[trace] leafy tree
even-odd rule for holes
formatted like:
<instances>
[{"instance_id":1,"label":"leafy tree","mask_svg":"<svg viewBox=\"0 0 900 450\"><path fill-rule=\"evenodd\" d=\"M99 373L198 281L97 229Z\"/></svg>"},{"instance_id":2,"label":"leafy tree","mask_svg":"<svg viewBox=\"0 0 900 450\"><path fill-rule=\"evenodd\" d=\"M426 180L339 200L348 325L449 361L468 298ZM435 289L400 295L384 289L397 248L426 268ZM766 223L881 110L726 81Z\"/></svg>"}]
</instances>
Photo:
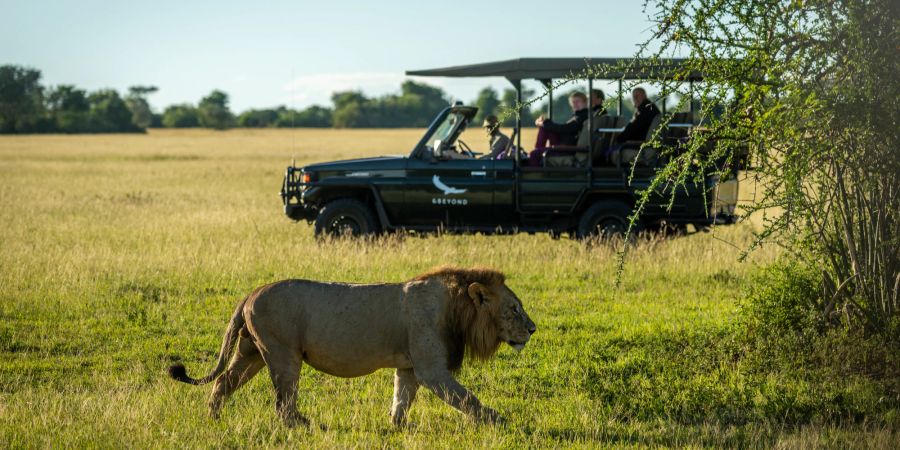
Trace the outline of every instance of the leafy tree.
<instances>
[{"instance_id":1,"label":"leafy tree","mask_svg":"<svg viewBox=\"0 0 900 450\"><path fill-rule=\"evenodd\" d=\"M432 86L411 81L406 81L401 86L401 91L399 95L393 94L373 99L367 97L358 91L339 92L332 95L332 100L334 107L332 118L332 125L339 128L378 127L422 127L427 126L436 114L449 105L442 90Z\"/></svg>"},{"instance_id":2,"label":"leafy tree","mask_svg":"<svg viewBox=\"0 0 900 450\"><path fill-rule=\"evenodd\" d=\"M46 97L46 104L57 131L68 133L86 132L91 130L90 105L86 91L71 85L60 85L49 90Z\"/></svg>"},{"instance_id":3,"label":"leafy tree","mask_svg":"<svg viewBox=\"0 0 900 450\"><path fill-rule=\"evenodd\" d=\"M239 127L254 127L258 128L267 127L297 128L310 127L330 127L332 124L332 113L331 109L315 105L300 111L287 108L283 106L273 109L252 109L244 112L238 116L237 122Z\"/></svg>"},{"instance_id":4,"label":"leafy tree","mask_svg":"<svg viewBox=\"0 0 900 450\"><path fill-rule=\"evenodd\" d=\"M179 105L172 105L166 108L163 114L161 121L162 125L167 128L191 128L200 126L200 119L198 110L193 105L187 104L181 104Z\"/></svg>"},{"instance_id":5,"label":"leafy tree","mask_svg":"<svg viewBox=\"0 0 900 450\"><path fill-rule=\"evenodd\" d=\"M284 110L280 112L276 124L279 127L317 127L319 128L332 126L332 111L330 108L314 105L300 111Z\"/></svg>"},{"instance_id":6,"label":"leafy tree","mask_svg":"<svg viewBox=\"0 0 900 450\"><path fill-rule=\"evenodd\" d=\"M497 115L500 113L498 109L500 102L497 91L490 87L484 87L479 93L472 105L480 109L474 119L475 123L480 125L488 115Z\"/></svg>"},{"instance_id":7,"label":"leafy tree","mask_svg":"<svg viewBox=\"0 0 900 450\"><path fill-rule=\"evenodd\" d=\"M336 108L332 118L333 120L333 126L337 128L354 128L367 127L369 124L364 104L360 103L349 103L340 108Z\"/></svg>"},{"instance_id":8,"label":"leafy tree","mask_svg":"<svg viewBox=\"0 0 900 450\"><path fill-rule=\"evenodd\" d=\"M87 112L90 108L90 104L88 100L87 92L72 85L60 85L49 90L46 97L47 107L52 112Z\"/></svg>"},{"instance_id":9,"label":"leafy tree","mask_svg":"<svg viewBox=\"0 0 900 450\"><path fill-rule=\"evenodd\" d=\"M129 96L139 97L144 98L153 93L157 92L158 90L157 86L143 85L137 85L129 87Z\"/></svg>"},{"instance_id":10,"label":"leafy tree","mask_svg":"<svg viewBox=\"0 0 900 450\"><path fill-rule=\"evenodd\" d=\"M159 89L154 86L133 86L129 88L129 92L125 99L126 103L132 114L132 121L134 125L142 129L150 127L153 123L153 114L146 97Z\"/></svg>"},{"instance_id":11,"label":"leafy tree","mask_svg":"<svg viewBox=\"0 0 900 450\"><path fill-rule=\"evenodd\" d=\"M87 97L90 104L90 127L92 132L117 132L142 131L132 123L132 114L125 102L115 90L109 89L94 91Z\"/></svg>"},{"instance_id":12,"label":"leafy tree","mask_svg":"<svg viewBox=\"0 0 900 450\"><path fill-rule=\"evenodd\" d=\"M197 109L199 114L200 123L203 127L221 130L226 129L232 126L234 118L228 106L228 95L224 92L218 90L214 90L200 101Z\"/></svg>"},{"instance_id":13,"label":"leafy tree","mask_svg":"<svg viewBox=\"0 0 900 450\"><path fill-rule=\"evenodd\" d=\"M250 109L240 114L237 118L237 126L241 127L258 128L262 128L275 126L280 114L280 110L272 109ZM279 108L282 110L285 108Z\"/></svg>"},{"instance_id":14,"label":"leafy tree","mask_svg":"<svg viewBox=\"0 0 900 450\"><path fill-rule=\"evenodd\" d=\"M516 91L513 89L505 89L503 93L501 102L505 113L498 117L502 118L503 126L510 127L514 127L516 124L515 108L517 103ZM534 126L535 117L527 106L523 106L521 113L521 122L523 127L530 127ZM534 95L534 91L523 88L522 95L524 103L529 98Z\"/></svg>"},{"instance_id":15,"label":"leafy tree","mask_svg":"<svg viewBox=\"0 0 900 450\"><path fill-rule=\"evenodd\" d=\"M0 133L26 132L35 131L39 127L43 113L43 88L40 83L41 74L39 70L10 65L2 65L0 69Z\"/></svg>"},{"instance_id":16,"label":"leafy tree","mask_svg":"<svg viewBox=\"0 0 900 450\"><path fill-rule=\"evenodd\" d=\"M448 106L448 102L442 89L425 84L407 80L401 86L401 93L399 99L401 110L397 112L406 118L404 122L390 125L401 127L424 127L429 125L435 115ZM382 103L391 99L391 95L382 99Z\"/></svg>"},{"instance_id":17,"label":"leafy tree","mask_svg":"<svg viewBox=\"0 0 900 450\"><path fill-rule=\"evenodd\" d=\"M337 128L354 128L370 126L369 116L371 115L368 106L371 101L358 91L348 91L346 92L337 92L332 95L332 101L334 105L333 122L333 126Z\"/></svg>"},{"instance_id":18,"label":"leafy tree","mask_svg":"<svg viewBox=\"0 0 900 450\"><path fill-rule=\"evenodd\" d=\"M824 276L820 299L813 309L825 322L874 331L891 331L900 335L900 241L900 195L899 108L894 104L900 93L900 57L900 3L895 0L692 0L656 0L645 3L659 28L639 56L653 57L674 54L690 55L683 73L698 71L706 76L699 96L715 100L701 105L700 115L707 125L683 146L662 150L670 162L661 169L652 189L701 180L704 173L720 173L746 156L756 166L757 200L745 214L760 213L764 219L764 229L757 234L757 245L766 242L778 243ZM680 84L660 83L660 88L691 97Z\"/></svg>"}]
</instances>

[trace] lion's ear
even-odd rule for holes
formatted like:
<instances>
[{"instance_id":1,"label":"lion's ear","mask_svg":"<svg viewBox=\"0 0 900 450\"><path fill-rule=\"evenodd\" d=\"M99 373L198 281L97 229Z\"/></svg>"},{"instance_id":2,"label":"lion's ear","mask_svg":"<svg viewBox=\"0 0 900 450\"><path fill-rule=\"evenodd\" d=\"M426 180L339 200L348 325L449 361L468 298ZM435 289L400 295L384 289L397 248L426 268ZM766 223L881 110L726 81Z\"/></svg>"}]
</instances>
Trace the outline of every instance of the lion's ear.
<instances>
[{"instance_id":1,"label":"lion's ear","mask_svg":"<svg viewBox=\"0 0 900 450\"><path fill-rule=\"evenodd\" d=\"M484 304L487 300L488 289L482 284L477 282L472 282L468 287L468 293L471 299L474 301L476 305L480 305Z\"/></svg>"}]
</instances>

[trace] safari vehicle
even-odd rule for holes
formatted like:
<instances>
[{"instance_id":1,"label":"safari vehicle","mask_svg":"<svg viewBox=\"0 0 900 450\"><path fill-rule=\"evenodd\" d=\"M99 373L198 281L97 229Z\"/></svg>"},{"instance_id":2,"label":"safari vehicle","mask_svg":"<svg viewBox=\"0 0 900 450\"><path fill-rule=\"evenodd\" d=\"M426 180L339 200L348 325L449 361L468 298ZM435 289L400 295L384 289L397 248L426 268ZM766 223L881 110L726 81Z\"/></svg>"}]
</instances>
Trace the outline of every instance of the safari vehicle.
<instances>
[{"instance_id":1,"label":"safari vehicle","mask_svg":"<svg viewBox=\"0 0 900 450\"><path fill-rule=\"evenodd\" d=\"M556 157L549 151L542 167L528 167L518 158L495 160L480 158L459 137L476 114L477 108L456 104L440 112L406 157L379 157L330 162L287 168L281 191L286 215L293 220L314 222L315 234L364 235L403 230L418 232L486 233L547 232L556 237L564 233L579 238L624 234L640 191L647 189L661 164L661 158L644 158L608 165L599 156L629 119L621 116L591 117L584 124L596 132L594 142L587 148L569 148ZM736 166L724 180L710 172L702 182L677 188L670 206L671 191L653 192L637 223L639 230L685 229L689 224L700 230L713 224L733 224L737 189ZM613 65L620 60L577 58L526 58L491 63L407 72L407 75L457 77L505 77L516 88L521 105L523 80L535 79L546 85L552 103L552 81L597 64ZM656 79L674 71L683 61L674 59L649 62L627 73L612 71L598 75L597 79L619 80L619 111L622 111L622 80ZM692 112L671 117L662 136L681 135L696 126ZM514 145L521 150L521 117L517 118ZM690 83L702 80L701 74L690 74L678 80ZM471 159L449 159L449 152L466 153ZM589 90L594 80L587 80Z\"/></svg>"}]
</instances>

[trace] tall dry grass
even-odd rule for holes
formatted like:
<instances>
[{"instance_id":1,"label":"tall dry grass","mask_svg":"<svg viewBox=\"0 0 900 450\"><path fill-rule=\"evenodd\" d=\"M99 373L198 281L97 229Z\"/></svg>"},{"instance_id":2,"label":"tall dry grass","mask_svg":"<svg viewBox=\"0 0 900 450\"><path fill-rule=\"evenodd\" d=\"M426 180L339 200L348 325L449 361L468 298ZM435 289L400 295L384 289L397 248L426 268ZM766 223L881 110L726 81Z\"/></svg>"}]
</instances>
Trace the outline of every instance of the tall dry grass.
<instances>
[{"instance_id":1,"label":"tall dry grass","mask_svg":"<svg viewBox=\"0 0 900 450\"><path fill-rule=\"evenodd\" d=\"M278 192L284 167L294 158L299 166L314 161L384 154L406 154L420 135L420 130L238 130L226 132L152 130L146 135L0 137L0 286L0 440L10 447L266 447L277 446L374 447L648 446L803 445L825 442L884 445L896 436L894 429L875 426L815 426L795 429L764 419L729 423L712 406L721 400L688 401L685 392L713 393L710 374L697 343L679 336L713 336L732 325L741 289L754 267L771 263L780 251L766 246L742 264L738 253L750 240L751 225L723 227L683 238L642 242L630 253L621 287L615 288L616 255L613 250L543 235L410 237L365 241L315 242L309 225L292 223L282 213ZM270 384L264 372L235 396L218 423L205 418L206 389L175 384L163 372L177 355L196 373L208 370L232 305L259 284L290 277L359 282L405 280L433 265L491 265L504 271L539 327L534 339L520 355L503 349L493 362L464 369L460 380L511 420L508 428L477 427L424 391L411 413L416 427L398 432L387 426L392 374L388 371L346 381L303 368L299 409L329 431L284 430L275 418ZM775 383L787 383L789 390L763 388L760 399L792 392L793 398L817 400L816 387L777 373L766 375ZM739 363L722 359L715 376L724 377L723 392L746 393L750 384ZM684 348L674 353L655 353L656 341Z\"/></svg>"}]
</instances>

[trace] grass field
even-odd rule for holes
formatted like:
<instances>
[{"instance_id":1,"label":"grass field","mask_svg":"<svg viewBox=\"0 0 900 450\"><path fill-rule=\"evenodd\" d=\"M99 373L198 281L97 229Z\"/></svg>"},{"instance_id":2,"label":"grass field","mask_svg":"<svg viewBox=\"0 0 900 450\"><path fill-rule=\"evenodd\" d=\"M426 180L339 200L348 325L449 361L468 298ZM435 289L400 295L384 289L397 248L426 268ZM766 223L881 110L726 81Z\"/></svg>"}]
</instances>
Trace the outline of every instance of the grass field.
<instances>
[{"instance_id":1,"label":"grass field","mask_svg":"<svg viewBox=\"0 0 900 450\"><path fill-rule=\"evenodd\" d=\"M616 252L543 235L411 237L381 241L316 243L310 226L284 218L277 193L284 168L294 156L298 164L357 156L407 153L420 134L419 130L153 131L144 135L0 137L0 446L7 447L370 447L586 447L610 446L893 447L898 441L896 410L874 414L881 391L864 377L815 373L759 363L733 337L739 302L756 269L777 259L777 249L765 246L746 262L738 262L739 251L750 241L750 225L726 227L677 239L642 243L631 253L620 288L614 287ZM207 418L205 402L211 388L177 384L165 376L165 368L180 356L195 376L211 369L226 322L236 302L258 285L290 277L357 282L403 281L437 264L489 265L505 271L539 329L521 354L504 347L491 362L465 366L459 379L510 421L507 427L477 426L424 390L412 410L413 428L394 431L388 421L393 374L386 370L359 379L338 379L303 368L299 410L329 430L284 429L276 418L268 375L258 376L227 405L219 422Z\"/></svg>"}]
</instances>

